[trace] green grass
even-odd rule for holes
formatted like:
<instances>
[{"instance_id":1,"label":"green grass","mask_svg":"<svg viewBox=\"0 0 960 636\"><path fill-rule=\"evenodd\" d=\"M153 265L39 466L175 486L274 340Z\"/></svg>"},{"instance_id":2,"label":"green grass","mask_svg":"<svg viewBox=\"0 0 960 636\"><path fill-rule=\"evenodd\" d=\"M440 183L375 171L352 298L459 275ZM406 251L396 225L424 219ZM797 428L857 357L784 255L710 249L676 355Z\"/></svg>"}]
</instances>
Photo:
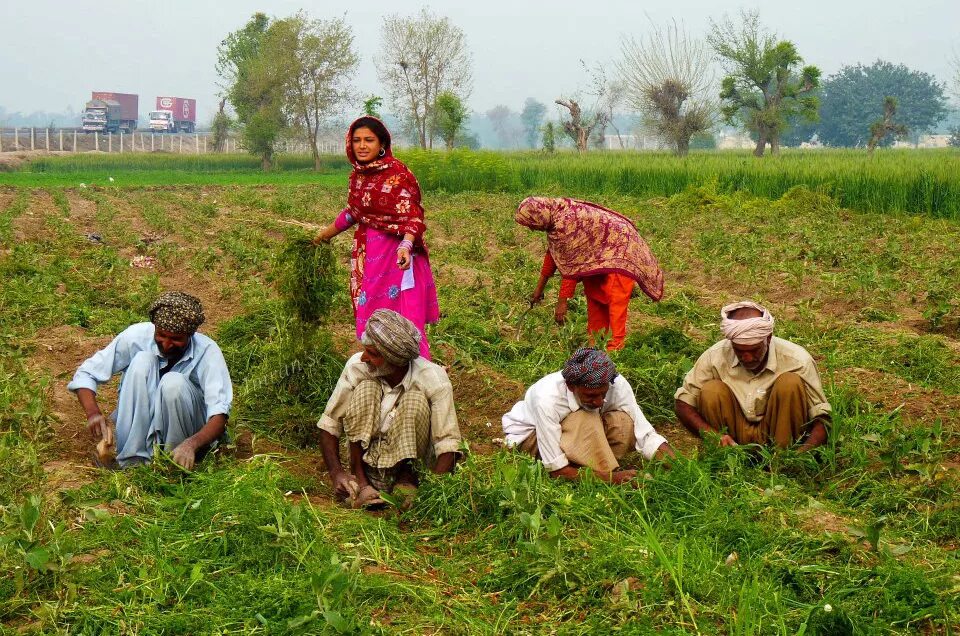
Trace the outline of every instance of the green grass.
<instances>
[{"instance_id":1,"label":"green grass","mask_svg":"<svg viewBox=\"0 0 960 636\"><path fill-rule=\"evenodd\" d=\"M690 187L716 182L722 192L742 191L759 197L778 198L799 184L831 195L845 208L864 211L921 213L948 218L960 217L960 153L953 151L888 151L871 157L856 151L792 151L759 160L746 152L701 152L682 158L660 153L597 152L586 155L476 152L460 151L439 155L421 151L407 151L401 156L417 176L423 188L450 192L479 191L487 192L540 193L557 196L628 195L646 197L675 195Z\"/></svg>"},{"instance_id":2,"label":"green grass","mask_svg":"<svg viewBox=\"0 0 960 636\"><path fill-rule=\"evenodd\" d=\"M778 199L798 184L830 195L844 208L862 211L920 213L946 218L958 218L960 208L960 155L954 150L884 150L872 156L853 150L786 151L779 157L756 158L744 151L696 152L683 159L665 153L595 152L586 155L457 151L448 153L410 149L397 153L416 174L423 189L450 192L495 192L573 196L622 195L647 197L675 195L693 186L715 183L718 190L725 193L742 191L755 196ZM41 186L92 184L100 186L275 184L316 183L326 185L344 185L350 167L343 156L324 156L322 173L313 173L312 158L305 155L280 155L275 170L263 174L255 157L239 154L182 155L162 153L131 153L46 157L31 162L20 172L0 173L0 185Z\"/></svg>"},{"instance_id":3,"label":"green grass","mask_svg":"<svg viewBox=\"0 0 960 636\"><path fill-rule=\"evenodd\" d=\"M568 326L552 324L554 282L543 306L526 311L544 250L543 236L512 223L516 193L426 193L429 244L444 316L429 332L436 357L451 369L463 431L475 449L454 477L426 480L413 512L377 516L336 507L319 465L313 427L354 335L345 283L350 238L337 238L332 248L341 265L303 291L313 319L304 324L287 305L294 279L308 277L310 260L287 245L291 235L277 218L326 224L343 205L344 187L304 182L253 186L0 189L0 563L0 633L447 633L888 634L947 633L960 627L957 474L960 445L960 351L956 348L960 293L950 281L960 262L960 229L955 221L920 216L859 214L814 189L795 188L772 200L707 184L664 199L598 191L590 196L633 217L667 272L666 298L656 305L641 297L632 303L628 347L615 356L646 414L686 456L674 466L642 465L643 487L630 491L591 481L575 485L552 481L535 461L492 448L500 415L530 382L558 366L583 339L586 312L581 297L572 301ZM254 454L223 454L186 476L164 459L151 467L116 473L88 473L77 454L83 415L57 397L80 354L144 315L151 298L166 284L182 284L203 295L210 322L203 328L221 344L236 382L232 434L252 440ZM672 393L696 356L719 337L717 312L722 303L745 295L768 303L777 319L777 333L806 346L817 357L835 414L829 443L815 455L742 451L695 444L671 422ZM157 255L157 270L139 270L129 265L133 254ZM143 244L147 231L162 235L160 243ZM51 461L67 462L67 481ZM103 244L86 240L92 230L104 236Z\"/></svg>"}]
</instances>

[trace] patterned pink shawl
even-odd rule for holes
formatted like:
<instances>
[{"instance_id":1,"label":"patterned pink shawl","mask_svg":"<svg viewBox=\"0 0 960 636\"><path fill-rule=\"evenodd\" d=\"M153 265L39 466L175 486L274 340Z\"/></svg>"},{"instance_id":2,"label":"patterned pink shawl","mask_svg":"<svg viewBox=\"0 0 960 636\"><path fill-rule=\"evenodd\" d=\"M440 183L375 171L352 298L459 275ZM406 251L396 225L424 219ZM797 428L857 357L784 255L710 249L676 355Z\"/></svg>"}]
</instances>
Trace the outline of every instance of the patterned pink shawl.
<instances>
[{"instance_id":1,"label":"patterned pink shawl","mask_svg":"<svg viewBox=\"0 0 960 636\"><path fill-rule=\"evenodd\" d=\"M614 211L590 202L566 198L528 197L520 203L515 218L518 223L532 229L546 231L549 244L548 248L563 276L577 279L613 272L624 274L635 280L646 295L658 302L663 296L664 281L663 273L655 257L633 223L629 219Z\"/></svg>"}]
</instances>

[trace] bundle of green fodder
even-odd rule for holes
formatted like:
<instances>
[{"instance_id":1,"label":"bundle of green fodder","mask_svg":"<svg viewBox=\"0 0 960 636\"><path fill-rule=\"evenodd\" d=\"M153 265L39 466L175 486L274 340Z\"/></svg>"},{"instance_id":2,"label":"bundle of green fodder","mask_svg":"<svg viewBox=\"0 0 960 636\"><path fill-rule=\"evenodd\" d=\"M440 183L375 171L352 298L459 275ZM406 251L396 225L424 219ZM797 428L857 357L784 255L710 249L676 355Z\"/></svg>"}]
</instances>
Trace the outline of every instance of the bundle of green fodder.
<instances>
[{"instance_id":1,"label":"bundle of green fodder","mask_svg":"<svg viewBox=\"0 0 960 636\"><path fill-rule=\"evenodd\" d=\"M232 422L287 444L306 446L315 442L317 433L316 423L346 361L334 349L330 336L321 325L302 321L290 312L285 301L266 302L253 312L228 320L219 326L217 338L230 369L235 389L235 407Z\"/></svg>"},{"instance_id":2,"label":"bundle of green fodder","mask_svg":"<svg viewBox=\"0 0 960 636\"><path fill-rule=\"evenodd\" d=\"M304 232L299 231L291 234L287 244L277 257L278 290L286 303L302 321L309 323L319 322L325 317L331 306L335 296L341 288L339 268L332 248L328 245L315 246Z\"/></svg>"}]
</instances>

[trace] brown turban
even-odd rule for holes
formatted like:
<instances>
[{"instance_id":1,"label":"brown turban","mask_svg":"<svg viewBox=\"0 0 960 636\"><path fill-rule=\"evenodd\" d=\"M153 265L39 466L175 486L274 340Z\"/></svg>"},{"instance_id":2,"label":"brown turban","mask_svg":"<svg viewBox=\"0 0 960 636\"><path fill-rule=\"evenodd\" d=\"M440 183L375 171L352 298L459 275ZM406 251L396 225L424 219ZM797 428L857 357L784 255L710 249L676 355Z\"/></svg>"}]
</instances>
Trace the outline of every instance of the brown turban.
<instances>
[{"instance_id":1,"label":"brown turban","mask_svg":"<svg viewBox=\"0 0 960 636\"><path fill-rule=\"evenodd\" d=\"M151 320L157 328L179 334L193 334L205 319L201 302L195 297L179 291L164 292L154 301L149 310L149 315Z\"/></svg>"},{"instance_id":2,"label":"brown turban","mask_svg":"<svg viewBox=\"0 0 960 636\"><path fill-rule=\"evenodd\" d=\"M372 313L361 336L361 343L368 346L374 346L383 357L386 362L394 366L404 366L419 356L421 335L415 324L401 315L389 309L378 309Z\"/></svg>"}]
</instances>

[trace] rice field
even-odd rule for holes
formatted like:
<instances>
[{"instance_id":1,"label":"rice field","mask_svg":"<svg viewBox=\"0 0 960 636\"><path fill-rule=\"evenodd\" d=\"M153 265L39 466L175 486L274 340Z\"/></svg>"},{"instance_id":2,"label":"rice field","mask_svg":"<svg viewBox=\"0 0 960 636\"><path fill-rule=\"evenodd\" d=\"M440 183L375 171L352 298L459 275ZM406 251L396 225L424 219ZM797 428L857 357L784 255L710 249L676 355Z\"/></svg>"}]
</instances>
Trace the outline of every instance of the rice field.
<instances>
[{"instance_id":1,"label":"rice field","mask_svg":"<svg viewBox=\"0 0 960 636\"><path fill-rule=\"evenodd\" d=\"M836 192L793 181L780 195L763 196L711 177L671 192L615 184L629 160L613 154L605 177L601 157L406 154L424 185L431 252L443 316L429 332L436 358L448 368L469 455L454 476L426 481L413 511L369 514L336 506L324 471L313 426L344 361L356 348L345 282L351 237L341 236L314 263L323 276L301 289L304 232L281 221L326 224L344 204L346 167L333 164L321 179L293 162L263 178L245 158L219 158L201 168L152 155L130 171L101 156L0 175L0 531L0 633L141 634L951 634L960 629L960 500L960 224L939 210L854 209ZM568 325L553 324L554 281L542 306L526 311L543 257L543 237L511 222L518 198L533 191L565 195L560 183L586 188L575 192L633 217L667 274L663 301L633 300L627 346L615 359L648 417L683 456L671 469L630 457L645 479L635 491L590 481L573 485L551 481L537 463L501 448L499 421L529 383L558 366L585 337L585 302L572 300ZM79 362L144 313L158 291L178 288L201 296L208 319L202 330L222 344L237 393L229 426L235 443L188 475L166 462L119 473L98 472L87 462L83 414L65 386ZM829 443L815 454L743 452L694 441L672 418L672 393L699 353L720 337L717 312L726 301L749 296L772 308L779 334L807 347L817 360L835 415ZM880 153L877 171L894 180L894 158L908 171L938 170L923 159ZM508 188L482 184L483 172L456 161L502 165ZM796 176L817 169L812 157L783 156L781 165L796 165ZM707 157L701 174L723 170L721 160ZM854 173L855 157L825 155ZM652 155L667 175L674 159ZM98 178L79 188L80 174Z\"/></svg>"}]
</instances>

